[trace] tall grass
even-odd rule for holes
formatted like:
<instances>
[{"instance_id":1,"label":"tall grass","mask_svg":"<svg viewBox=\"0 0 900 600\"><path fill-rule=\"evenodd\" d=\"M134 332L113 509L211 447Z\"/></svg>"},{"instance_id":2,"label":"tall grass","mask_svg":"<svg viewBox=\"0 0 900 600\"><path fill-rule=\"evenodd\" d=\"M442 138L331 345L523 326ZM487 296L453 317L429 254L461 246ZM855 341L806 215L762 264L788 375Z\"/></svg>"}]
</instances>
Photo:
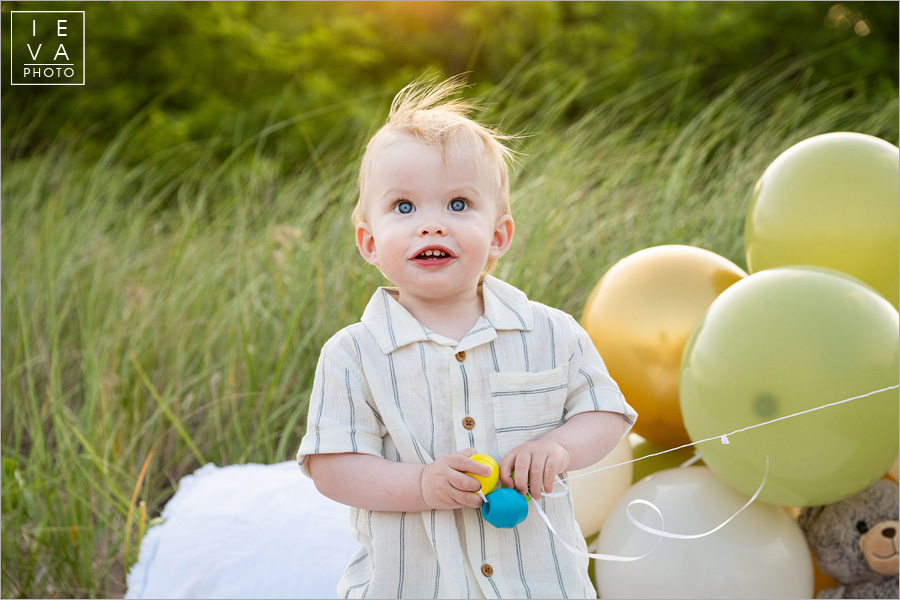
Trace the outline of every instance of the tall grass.
<instances>
[{"instance_id":1,"label":"tall grass","mask_svg":"<svg viewBox=\"0 0 900 600\"><path fill-rule=\"evenodd\" d=\"M334 331L355 321L382 277L357 255L349 222L358 158L367 132L347 132L300 160L261 150L263 143L243 144L222 164L218 142L185 146L137 166L126 166L132 132L126 128L96 164L87 164L75 143L5 165L2 182L2 594L6 597L82 597L122 595L127 568L136 560L142 535L174 492L179 478L204 464L289 461L304 431L308 394L319 348ZM716 252L743 266L743 219L754 182L779 152L812 135L841 129L869 133L897 143L897 96L864 97L839 86L805 86L801 64L746 73L700 108L680 92L690 70L671 74L612 97L583 115L568 114L572 101L603 86L603 80L547 80L537 95L520 96L520 81L544 76L539 70L518 73L492 91L482 118L509 131L527 132L511 188L518 236L496 273L536 299L578 315L591 287L610 265L640 248L669 243L696 245Z\"/></svg>"}]
</instances>

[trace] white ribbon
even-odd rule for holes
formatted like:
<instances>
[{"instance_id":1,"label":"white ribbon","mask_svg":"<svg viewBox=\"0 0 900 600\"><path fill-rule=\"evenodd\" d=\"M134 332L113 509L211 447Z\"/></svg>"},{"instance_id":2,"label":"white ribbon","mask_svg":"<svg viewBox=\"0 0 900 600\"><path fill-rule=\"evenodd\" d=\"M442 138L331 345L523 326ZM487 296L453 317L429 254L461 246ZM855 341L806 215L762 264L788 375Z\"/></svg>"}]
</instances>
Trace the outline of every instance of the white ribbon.
<instances>
[{"instance_id":1,"label":"white ribbon","mask_svg":"<svg viewBox=\"0 0 900 600\"><path fill-rule=\"evenodd\" d=\"M548 517L536 500L533 504L538 513L552 533L556 536L566 549L576 555L600 560L620 562L630 562L642 559L654 551L659 544L663 536L660 535L652 548L642 555L629 557L604 554L599 554L583 552L567 543L557 532L551 523ZM659 516L662 521L662 515L658 508L651 503L647 503ZM544 495L554 497L558 495L565 495L568 491L560 493L546 494Z\"/></svg>"},{"instance_id":2,"label":"white ribbon","mask_svg":"<svg viewBox=\"0 0 900 600\"><path fill-rule=\"evenodd\" d=\"M744 505L726 520L714 528L704 533L690 534L671 533L665 531L664 518L658 507L650 501L642 499L631 500L626 508L626 516L633 525L648 533L658 536L656 542L652 548L642 555L627 557L583 552L570 545L558 534L544 511L536 501L534 507L552 533L558 537L563 545L573 554L599 560L619 562L630 562L642 559L647 556L657 548L663 537L671 539L686 540L703 538L718 531L730 522L754 502L762 491L766 483L769 469L769 458L766 454L766 468L761 482L757 490ZM658 529L641 522L632 514L631 509L635 505L645 505L658 515L662 524L662 528ZM569 493L569 488L558 477L556 482L564 486L564 491L544 494L545 497L562 497Z\"/></svg>"},{"instance_id":3,"label":"white ribbon","mask_svg":"<svg viewBox=\"0 0 900 600\"><path fill-rule=\"evenodd\" d=\"M766 469L761 483L756 491L748 501L742 507L726 520L713 529L704 533L696 534L683 534L671 533L656 529L638 521L631 513L631 506L638 504L650 506L655 511L659 514L659 509L654 505L648 501L641 499L637 499L630 502L626 508L626 514L628 518L635 526L644 531L652 534L674 539L686 540L703 538L716 532L729 523L755 501L763 489L767 479L769 468L769 458L766 454Z\"/></svg>"}]
</instances>

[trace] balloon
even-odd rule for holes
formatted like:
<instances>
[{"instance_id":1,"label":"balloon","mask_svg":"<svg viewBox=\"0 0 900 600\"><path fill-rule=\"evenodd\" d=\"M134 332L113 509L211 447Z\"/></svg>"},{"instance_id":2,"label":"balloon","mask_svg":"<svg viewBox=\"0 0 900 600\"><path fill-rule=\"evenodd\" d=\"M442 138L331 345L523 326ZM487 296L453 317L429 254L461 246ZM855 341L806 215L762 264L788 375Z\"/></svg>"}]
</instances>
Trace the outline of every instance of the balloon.
<instances>
[{"instance_id":1,"label":"balloon","mask_svg":"<svg viewBox=\"0 0 900 600\"><path fill-rule=\"evenodd\" d=\"M469 458L485 465L492 469L491 474L487 476L482 476L471 473L466 473L473 477L481 483L481 492L486 495L492 492L497 485L499 478L499 465L493 457L485 454L475 454Z\"/></svg>"},{"instance_id":2,"label":"balloon","mask_svg":"<svg viewBox=\"0 0 900 600\"><path fill-rule=\"evenodd\" d=\"M482 506L482 514L485 520L494 527L506 529L515 527L526 519L529 511L528 502L531 500L513 488L499 488L486 495L486 500Z\"/></svg>"},{"instance_id":3,"label":"balloon","mask_svg":"<svg viewBox=\"0 0 900 600\"><path fill-rule=\"evenodd\" d=\"M848 276L819 267L782 267L753 274L725 291L710 307L686 346L681 375L681 405L685 424L692 440L717 439L695 445L707 465L726 482L750 496L763 480L768 455L768 478L759 499L786 506L826 505L858 492L886 473L898 451L898 392L891 390L737 433L741 429L898 384L898 311L869 287Z\"/></svg>"},{"instance_id":4,"label":"balloon","mask_svg":"<svg viewBox=\"0 0 900 600\"><path fill-rule=\"evenodd\" d=\"M636 483L647 476L659 471L671 468L679 467L694 457L695 451L693 447L688 447L673 451L666 447L647 440L636 434L628 435L632 445L633 458L638 461L634 463L634 473L631 482ZM637 459L662 452L666 453L641 460Z\"/></svg>"},{"instance_id":5,"label":"balloon","mask_svg":"<svg viewBox=\"0 0 900 600\"><path fill-rule=\"evenodd\" d=\"M632 464L627 462L632 459L631 445L626 435L604 459L589 467L568 472L568 482L573 503L575 519L585 537L590 537L598 532L612 507L621 495L630 487L632 480ZM596 470L623 463L629 463L600 471ZM558 486L554 486L554 491L559 491Z\"/></svg>"},{"instance_id":6,"label":"balloon","mask_svg":"<svg viewBox=\"0 0 900 600\"><path fill-rule=\"evenodd\" d=\"M896 483L900 483L900 457L898 457L888 471L886 477L890 479Z\"/></svg>"},{"instance_id":7,"label":"balloon","mask_svg":"<svg viewBox=\"0 0 900 600\"><path fill-rule=\"evenodd\" d=\"M832 268L852 275L873 286L897 308L900 236L897 224L900 217L900 161L900 152L896 146L873 136L847 132L819 135L796 144L780 155L766 170L756 185L746 219L745 243L748 268L752 272L788 265L816 265Z\"/></svg>"},{"instance_id":8,"label":"balloon","mask_svg":"<svg viewBox=\"0 0 900 600\"><path fill-rule=\"evenodd\" d=\"M813 584L812 561L804 535L797 524L783 508L756 501L723 528L705 537L687 540L663 538L648 556L633 562L593 561L600 598L812 598ZM630 502L639 499L651 502L659 508L664 520L646 506L636 505L631 508L633 516L648 526L679 534L698 534L712 530L738 511L749 500L723 483L706 467L689 467L665 470L651 475L632 487L617 502L599 536L597 552L622 556L638 556L652 550L659 536L640 530L627 519L625 509Z\"/></svg>"},{"instance_id":9,"label":"balloon","mask_svg":"<svg viewBox=\"0 0 900 600\"><path fill-rule=\"evenodd\" d=\"M681 358L685 344L691 332L712 301L726 288L747 275L727 259L709 251L688 246L669 245L645 249L620 260L605 273L596 286L584 310L582 323L627 400L640 415L633 432L667 447L682 445L690 441L684 428L678 401L678 381Z\"/></svg>"}]
</instances>

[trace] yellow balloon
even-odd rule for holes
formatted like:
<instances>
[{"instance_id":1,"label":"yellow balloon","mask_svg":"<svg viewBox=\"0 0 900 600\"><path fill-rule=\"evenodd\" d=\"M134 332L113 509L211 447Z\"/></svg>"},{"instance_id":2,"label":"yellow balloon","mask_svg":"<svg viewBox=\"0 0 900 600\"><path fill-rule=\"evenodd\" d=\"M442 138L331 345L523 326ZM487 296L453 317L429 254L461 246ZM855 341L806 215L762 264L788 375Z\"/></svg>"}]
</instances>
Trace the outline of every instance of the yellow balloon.
<instances>
[{"instance_id":1,"label":"yellow balloon","mask_svg":"<svg viewBox=\"0 0 900 600\"><path fill-rule=\"evenodd\" d=\"M582 316L582 323L625 397L640 415L633 431L649 440L667 447L673 447L690 442L682 420L679 402L679 378L682 353L692 331L708 307L722 291L746 276L745 272L728 260L710 251L684 245L667 245L645 249L620 260L603 275L590 296Z\"/></svg>"},{"instance_id":2,"label":"yellow balloon","mask_svg":"<svg viewBox=\"0 0 900 600\"><path fill-rule=\"evenodd\" d=\"M898 274L900 270L900 231L897 226L900 216L900 150L894 145L875 137L857 133L841 132L815 136L792 146L773 161L756 184L745 223L745 246L748 269L752 273L779 266L808 265L827 267L852 275L873 287L898 309Z\"/></svg>"},{"instance_id":3,"label":"yellow balloon","mask_svg":"<svg viewBox=\"0 0 900 600\"><path fill-rule=\"evenodd\" d=\"M473 477L481 483L481 492L486 495L494 490L499 480L499 466L495 459L489 455L483 454L475 454L469 458L475 461L491 467L492 471L490 475L486 476L482 476L471 473L466 473Z\"/></svg>"},{"instance_id":4,"label":"yellow balloon","mask_svg":"<svg viewBox=\"0 0 900 600\"><path fill-rule=\"evenodd\" d=\"M574 509L574 516L584 536L589 537L599 532L608 514L621 495L628 490L632 482L632 464L627 462L632 459L631 443L626 435L619 443L605 458L590 467L574 471L568 473L570 491Z\"/></svg>"}]
</instances>

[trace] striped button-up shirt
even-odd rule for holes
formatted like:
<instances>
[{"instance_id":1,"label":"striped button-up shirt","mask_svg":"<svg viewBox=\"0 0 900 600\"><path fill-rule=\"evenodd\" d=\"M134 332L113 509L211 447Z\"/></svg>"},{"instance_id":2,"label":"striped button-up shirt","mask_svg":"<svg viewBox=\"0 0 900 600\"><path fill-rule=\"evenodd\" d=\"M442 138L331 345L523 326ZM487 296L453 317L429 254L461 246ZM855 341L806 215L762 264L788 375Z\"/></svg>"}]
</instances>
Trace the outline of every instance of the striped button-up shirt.
<instances>
[{"instance_id":1,"label":"striped button-up shirt","mask_svg":"<svg viewBox=\"0 0 900 600\"><path fill-rule=\"evenodd\" d=\"M484 314L461 341L454 341L425 328L397 301L394 288L378 288L359 322L340 331L324 345L318 362L304 437L297 456L302 471L309 476L307 457L317 453L364 453L394 461L427 464L437 457L472 447L498 460L519 444L538 438L578 413L597 410L619 413L630 427L636 416L609 374L586 332L566 313L529 300L520 290L490 276L483 283ZM540 503L562 540L556 537L533 509L523 523L511 529L497 529L485 521L479 508L414 512L383 512L350 508L353 535L362 543L337 586L340 597L399 598L581 598L597 596L588 577L588 559L569 552L560 541L585 550L584 539L574 519L571 497L541 498Z\"/></svg>"}]
</instances>

